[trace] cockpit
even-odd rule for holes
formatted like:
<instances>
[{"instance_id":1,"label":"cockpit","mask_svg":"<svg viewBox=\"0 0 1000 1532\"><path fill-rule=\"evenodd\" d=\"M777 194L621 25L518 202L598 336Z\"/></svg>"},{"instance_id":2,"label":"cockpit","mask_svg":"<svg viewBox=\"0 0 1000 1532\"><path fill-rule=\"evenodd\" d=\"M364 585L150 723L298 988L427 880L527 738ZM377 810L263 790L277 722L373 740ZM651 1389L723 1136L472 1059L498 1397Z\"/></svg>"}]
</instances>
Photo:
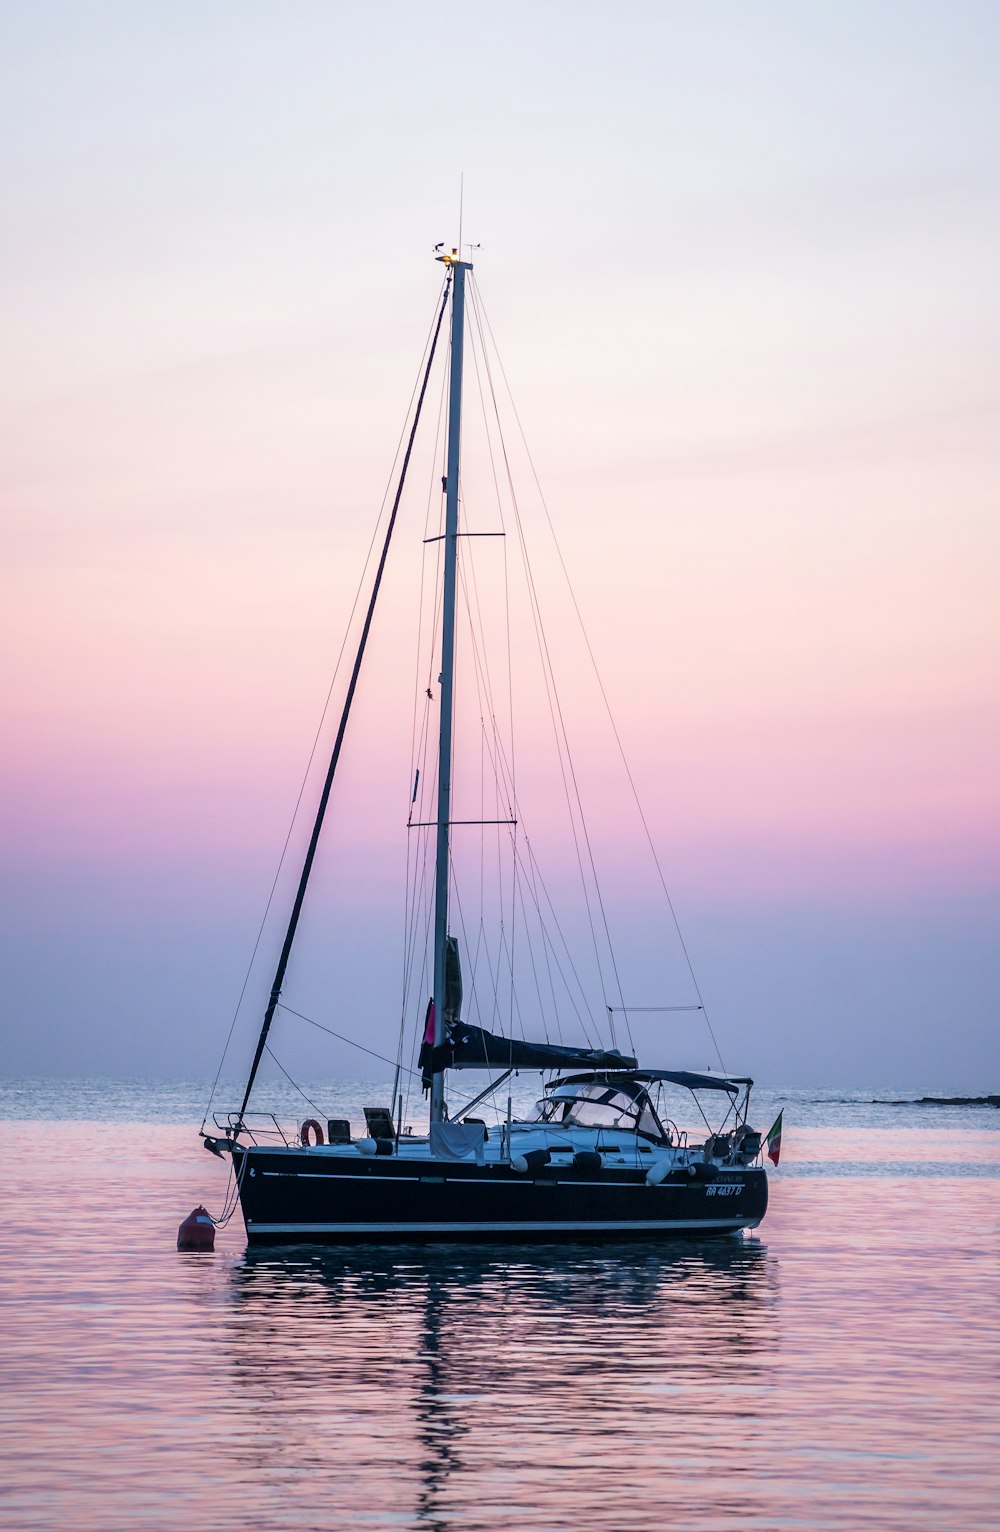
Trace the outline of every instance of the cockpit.
<instances>
[{"instance_id":1,"label":"cockpit","mask_svg":"<svg viewBox=\"0 0 1000 1532\"><path fill-rule=\"evenodd\" d=\"M619 1081L612 1085L606 1081L596 1080L590 1082L557 1084L550 1088L528 1116L527 1121L557 1126L571 1126L634 1132L656 1141L664 1141L669 1138L657 1116L645 1087L634 1081Z\"/></svg>"}]
</instances>

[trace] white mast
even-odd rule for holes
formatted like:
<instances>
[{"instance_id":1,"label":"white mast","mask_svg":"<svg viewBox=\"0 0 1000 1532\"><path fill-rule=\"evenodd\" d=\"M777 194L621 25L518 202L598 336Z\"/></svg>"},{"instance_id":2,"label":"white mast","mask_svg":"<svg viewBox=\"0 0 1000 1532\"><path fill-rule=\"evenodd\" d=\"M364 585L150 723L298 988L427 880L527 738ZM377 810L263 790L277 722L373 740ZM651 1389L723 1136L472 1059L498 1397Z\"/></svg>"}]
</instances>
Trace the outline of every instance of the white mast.
<instances>
[{"instance_id":1,"label":"white mast","mask_svg":"<svg viewBox=\"0 0 1000 1532\"><path fill-rule=\"evenodd\" d=\"M446 985L453 717L455 622L464 325L465 275L472 265L459 259L460 249L440 258L453 274L450 379L446 496L440 688L440 711L435 891L434 968L435 1049L444 1041ZM443 1073L433 1073L430 1102L430 1121L441 1121L445 1114Z\"/></svg>"}]
</instances>

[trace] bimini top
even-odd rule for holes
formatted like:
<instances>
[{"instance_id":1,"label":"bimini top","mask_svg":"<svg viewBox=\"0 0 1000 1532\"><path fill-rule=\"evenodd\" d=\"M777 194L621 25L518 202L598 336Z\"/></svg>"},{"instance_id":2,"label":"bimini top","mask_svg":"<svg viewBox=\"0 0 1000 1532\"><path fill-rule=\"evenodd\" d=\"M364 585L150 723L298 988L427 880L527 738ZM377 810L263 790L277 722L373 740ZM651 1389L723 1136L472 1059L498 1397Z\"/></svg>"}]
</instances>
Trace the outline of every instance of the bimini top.
<instances>
[{"instance_id":1,"label":"bimini top","mask_svg":"<svg viewBox=\"0 0 1000 1532\"><path fill-rule=\"evenodd\" d=\"M617 1084L618 1077L637 1082L665 1082L680 1085L693 1091L705 1089L726 1091L731 1095L737 1095L742 1086L752 1087L754 1081L747 1077L726 1077L682 1071L656 1070L642 1070L619 1063L606 1069L564 1076L552 1082L552 1086L586 1083L596 1076L610 1084Z\"/></svg>"},{"instance_id":2,"label":"bimini top","mask_svg":"<svg viewBox=\"0 0 1000 1532\"><path fill-rule=\"evenodd\" d=\"M480 1027L457 1023L447 1040L433 1051L433 1071L460 1069L521 1069L545 1071L550 1069L587 1068L591 1070L634 1071L638 1061L615 1050L587 1049L524 1041L491 1033Z\"/></svg>"}]
</instances>

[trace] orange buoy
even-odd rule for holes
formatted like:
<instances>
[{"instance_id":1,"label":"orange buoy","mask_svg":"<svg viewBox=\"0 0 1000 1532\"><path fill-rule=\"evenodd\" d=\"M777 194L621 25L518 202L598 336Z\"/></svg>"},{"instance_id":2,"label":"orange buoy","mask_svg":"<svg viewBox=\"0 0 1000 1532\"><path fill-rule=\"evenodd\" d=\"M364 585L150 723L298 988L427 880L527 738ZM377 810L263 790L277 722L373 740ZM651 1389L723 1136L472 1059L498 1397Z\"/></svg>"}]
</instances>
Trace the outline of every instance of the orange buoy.
<instances>
[{"instance_id":1,"label":"orange buoy","mask_svg":"<svg viewBox=\"0 0 1000 1532\"><path fill-rule=\"evenodd\" d=\"M177 1249L183 1251L213 1251L215 1239L215 1224L204 1206L198 1205L179 1226L177 1238Z\"/></svg>"}]
</instances>

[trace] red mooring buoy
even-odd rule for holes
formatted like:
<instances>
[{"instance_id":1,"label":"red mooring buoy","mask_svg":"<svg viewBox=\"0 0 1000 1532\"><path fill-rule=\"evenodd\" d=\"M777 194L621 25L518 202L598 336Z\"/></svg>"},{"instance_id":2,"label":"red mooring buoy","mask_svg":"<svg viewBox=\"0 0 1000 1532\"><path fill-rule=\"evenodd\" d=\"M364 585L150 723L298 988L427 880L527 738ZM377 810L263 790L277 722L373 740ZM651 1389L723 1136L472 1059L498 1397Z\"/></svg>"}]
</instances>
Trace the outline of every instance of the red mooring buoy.
<instances>
[{"instance_id":1,"label":"red mooring buoy","mask_svg":"<svg viewBox=\"0 0 1000 1532\"><path fill-rule=\"evenodd\" d=\"M204 1206L198 1205L179 1226L177 1238L177 1249L181 1251L214 1251L215 1233L215 1226L209 1214Z\"/></svg>"}]
</instances>

